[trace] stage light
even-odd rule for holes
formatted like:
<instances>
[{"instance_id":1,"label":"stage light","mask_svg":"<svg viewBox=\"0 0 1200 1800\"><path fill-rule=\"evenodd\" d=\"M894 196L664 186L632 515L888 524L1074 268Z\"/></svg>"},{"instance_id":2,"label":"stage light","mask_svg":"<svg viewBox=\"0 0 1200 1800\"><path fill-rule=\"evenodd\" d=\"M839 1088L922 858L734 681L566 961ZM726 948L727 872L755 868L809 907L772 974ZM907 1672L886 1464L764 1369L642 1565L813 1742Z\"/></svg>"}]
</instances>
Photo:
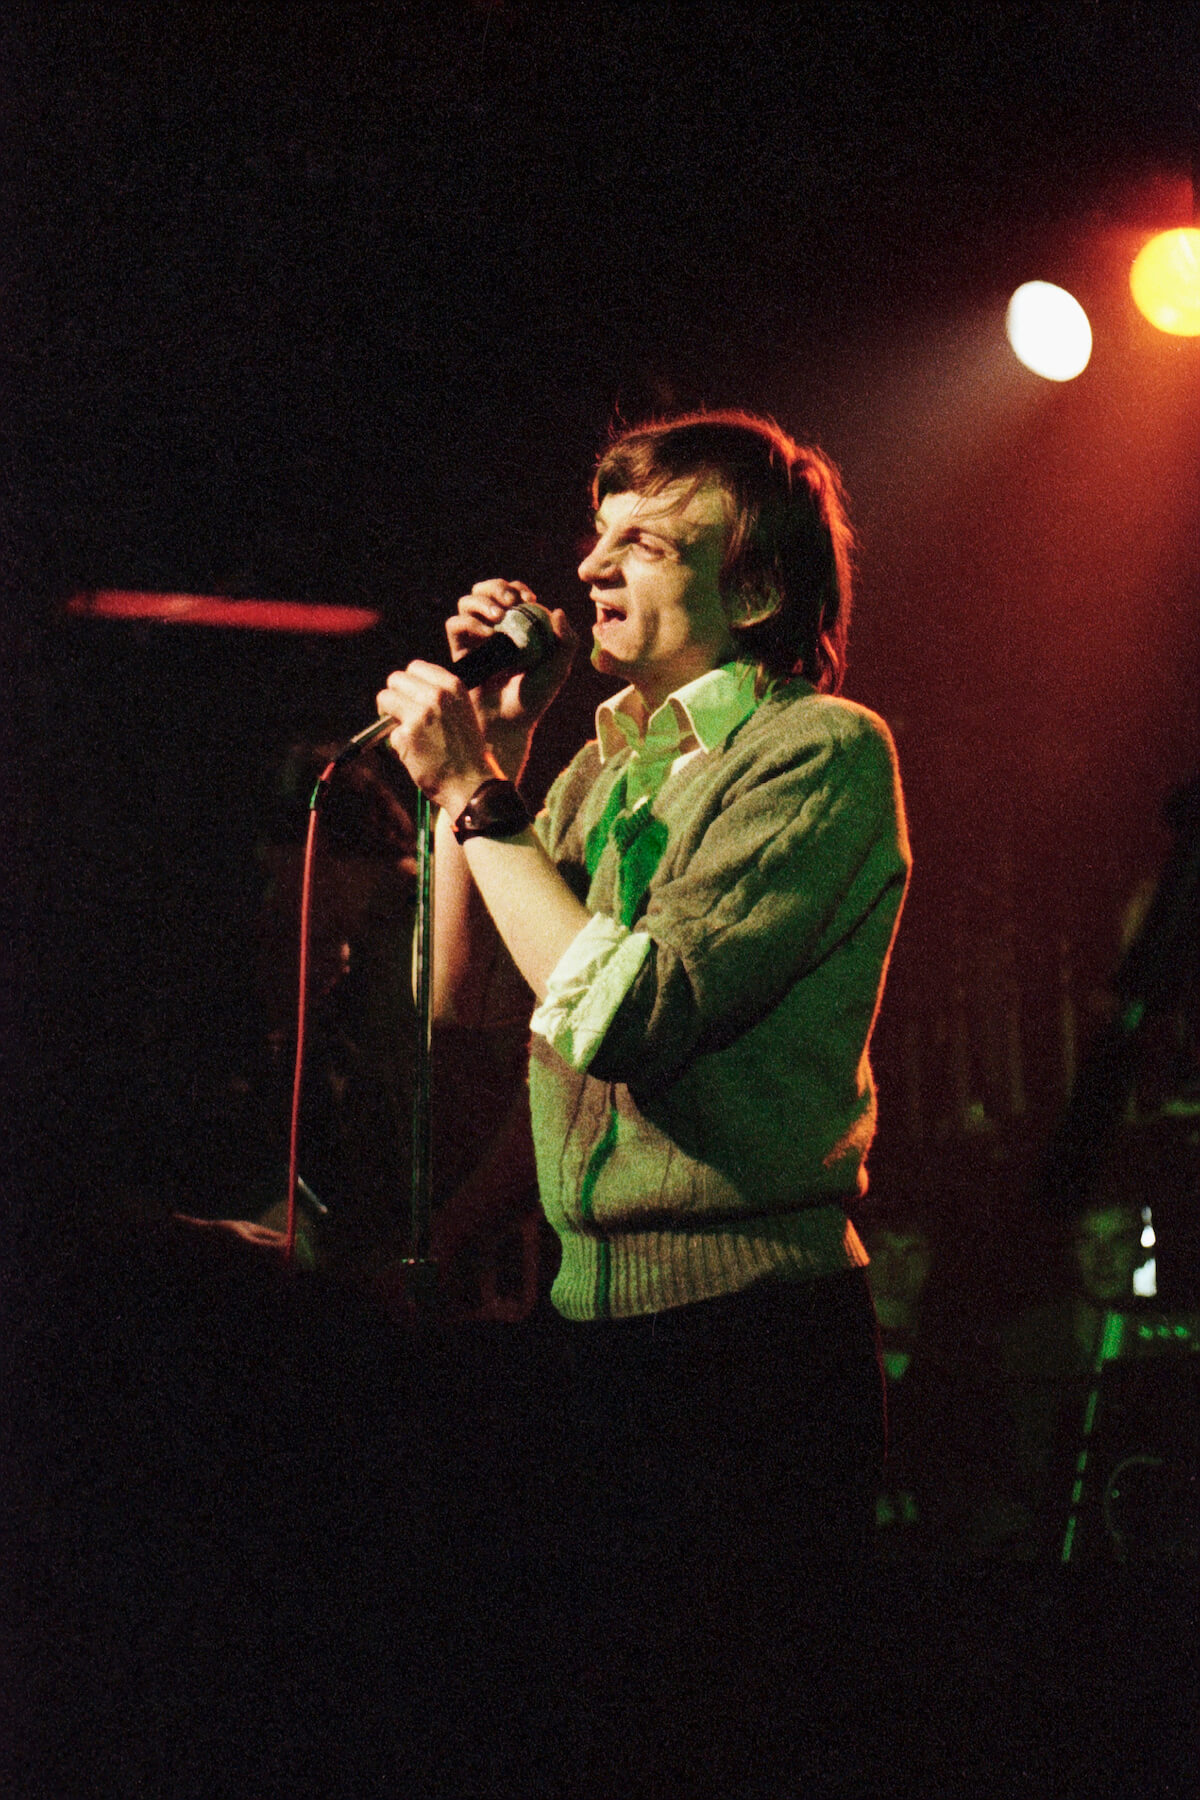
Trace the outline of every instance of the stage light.
<instances>
[{"instance_id":1,"label":"stage light","mask_svg":"<svg viewBox=\"0 0 1200 1800\"><path fill-rule=\"evenodd\" d=\"M1066 381L1078 376L1086 366L1091 355L1092 335L1087 315L1077 300L1062 288L1046 282L1033 281L1021 285L1012 296L1006 313L1006 331L1011 347L1020 361L1033 372L1049 380Z\"/></svg>"},{"instance_id":2,"label":"stage light","mask_svg":"<svg viewBox=\"0 0 1200 1800\"><path fill-rule=\"evenodd\" d=\"M1130 285L1135 303L1152 325L1166 333L1183 336L1200 336L1200 229L1184 227L1159 233L1145 244L1134 260L1130 272Z\"/></svg>"}]
</instances>

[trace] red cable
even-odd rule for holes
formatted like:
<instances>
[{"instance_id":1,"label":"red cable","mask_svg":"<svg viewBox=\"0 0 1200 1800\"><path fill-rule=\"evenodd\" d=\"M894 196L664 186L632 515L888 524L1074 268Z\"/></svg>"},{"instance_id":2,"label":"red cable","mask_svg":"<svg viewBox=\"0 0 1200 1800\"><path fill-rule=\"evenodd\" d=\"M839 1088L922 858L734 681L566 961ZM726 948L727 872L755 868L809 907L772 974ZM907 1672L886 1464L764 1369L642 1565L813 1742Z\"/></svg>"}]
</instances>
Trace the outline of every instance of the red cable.
<instances>
[{"instance_id":1,"label":"red cable","mask_svg":"<svg viewBox=\"0 0 1200 1800\"><path fill-rule=\"evenodd\" d=\"M312 797L303 866L299 934L299 994L290 1129L285 1260L290 1267L294 1260L297 1223L298 1155L299 1129L308 992L308 972L312 885L319 801L336 765L331 761L320 777Z\"/></svg>"}]
</instances>

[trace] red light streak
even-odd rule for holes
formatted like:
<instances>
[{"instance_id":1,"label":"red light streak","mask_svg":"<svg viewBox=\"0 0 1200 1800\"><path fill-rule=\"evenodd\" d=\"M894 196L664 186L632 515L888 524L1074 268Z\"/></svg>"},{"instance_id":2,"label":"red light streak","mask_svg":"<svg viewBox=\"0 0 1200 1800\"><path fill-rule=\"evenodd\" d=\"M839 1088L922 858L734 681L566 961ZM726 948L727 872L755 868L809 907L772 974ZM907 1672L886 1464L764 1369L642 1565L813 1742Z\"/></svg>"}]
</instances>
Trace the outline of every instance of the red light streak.
<instances>
[{"instance_id":1,"label":"red light streak","mask_svg":"<svg viewBox=\"0 0 1200 1800\"><path fill-rule=\"evenodd\" d=\"M380 623L381 613L369 608L325 604L111 590L100 590L75 593L65 606L68 614L96 618L153 621L157 623L328 635L351 635L365 631Z\"/></svg>"}]
</instances>

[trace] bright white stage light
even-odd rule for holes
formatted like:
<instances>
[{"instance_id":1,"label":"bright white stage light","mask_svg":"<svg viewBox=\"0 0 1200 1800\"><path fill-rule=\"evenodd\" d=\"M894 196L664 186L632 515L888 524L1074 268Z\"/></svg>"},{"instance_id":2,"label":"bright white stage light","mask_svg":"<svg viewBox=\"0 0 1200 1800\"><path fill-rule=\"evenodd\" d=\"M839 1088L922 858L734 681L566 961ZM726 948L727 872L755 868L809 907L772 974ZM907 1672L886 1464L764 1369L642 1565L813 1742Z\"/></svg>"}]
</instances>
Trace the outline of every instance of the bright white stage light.
<instances>
[{"instance_id":1,"label":"bright white stage light","mask_svg":"<svg viewBox=\"0 0 1200 1800\"><path fill-rule=\"evenodd\" d=\"M1066 381L1078 376L1089 362L1092 346L1092 333L1086 313L1077 300L1062 288L1042 281L1024 283L1013 293L1006 315L1006 332L1011 346L1020 361L1033 372L1049 380Z\"/></svg>"}]
</instances>

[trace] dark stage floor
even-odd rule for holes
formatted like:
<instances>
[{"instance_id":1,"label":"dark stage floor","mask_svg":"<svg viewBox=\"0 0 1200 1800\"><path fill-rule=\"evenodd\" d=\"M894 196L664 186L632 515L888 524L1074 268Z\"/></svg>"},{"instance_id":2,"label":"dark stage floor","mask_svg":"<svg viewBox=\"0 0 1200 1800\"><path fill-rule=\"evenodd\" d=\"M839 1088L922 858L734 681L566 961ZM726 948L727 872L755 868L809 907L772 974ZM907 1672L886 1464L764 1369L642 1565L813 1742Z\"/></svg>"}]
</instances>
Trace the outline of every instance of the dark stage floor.
<instances>
[{"instance_id":1,"label":"dark stage floor","mask_svg":"<svg viewBox=\"0 0 1200 1800\"><path fill-rule=\"evenodd\" d=\"M554 1573L554 1546L570 1541L551 1470L539 1457L539 1411L553 1349L534 1326L404 1334L369 1302L327 1280L233 1260L161 1232L125 1245L80 1243L10 1287L8 1595L8 1793L43 1800L130 1796L335 1796L939 1794L1185 1796L1194 1790L1194 1565L1082 1562L1067 1569L925 1555L878 1566L853 1602L849 1645L812 1648L800 1622L792 1644L712 1611L687 1640L620 1630L585 1647L576 1637Z\"/></svg>"}]
</instances>

